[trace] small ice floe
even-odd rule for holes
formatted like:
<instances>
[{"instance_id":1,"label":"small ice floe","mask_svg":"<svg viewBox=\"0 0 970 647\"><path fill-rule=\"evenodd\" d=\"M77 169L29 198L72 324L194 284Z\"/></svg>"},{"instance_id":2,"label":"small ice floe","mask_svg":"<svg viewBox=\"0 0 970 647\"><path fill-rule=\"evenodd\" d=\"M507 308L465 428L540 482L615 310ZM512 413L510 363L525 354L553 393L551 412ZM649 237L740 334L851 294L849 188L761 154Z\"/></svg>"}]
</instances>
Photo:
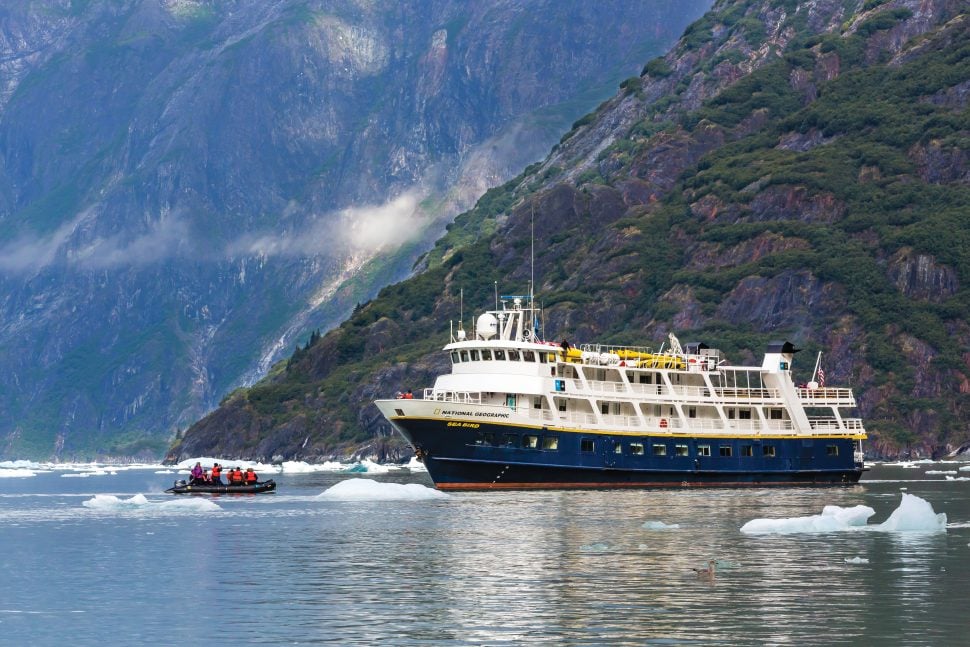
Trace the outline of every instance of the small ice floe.
<instances>
[{"instance_id":1,"label":"small ice floe","mask_svg":"<svg viewBox=\"0 0 970 647\"><path fill-rule=\"evenodd\" d=\"M848 558L844 559L845 563L850 564L869 564L869 559L857 556L856 557Z\"/></svg>"},{"instance_id":2,"label":"small ice floe","mask_svg":"<svg viewBox=\"0 0 970 647\"><path fill-rule=\"evenodd\" d=\"M966 466L960 467L959 470L961 472L966 472L970 471L970 465L968 465Z\"/></svg>"},{"instance_id":3,"label":"small ice floe","mask_svg":"<svg viewBox=\"0 0 970 647\"><path fill-rule=\"evenodd\" d=\"M661 521L645 521L641 527L648 530L658 530L656 531L666 530L679 529L681 525L677 524L667 524Z\"/></svg>"},{"instance_id":4,"label":"small ice floe","mask_svg":"<svg viewBox=\"0 0 970 647\"><path fill-rule=\"evenodd\" d=\"M182 512L193 513L215 511L222 511L221 507L207 499L193 497L189 498L182 498L160 502L151 502L143 494L137 494L128 499L124 499L113 495L105 495L99 494L90 499L83 501L82 505L87 508L104 512L137 513L149 512L178 513Z\"/></svg>"},{"instance_id":5,"label":"small ice floe","mask_svg":"<svg viewBox=\"0 0 970 647\"><path fill-rule=\"evenodd\" d=\"M874 510L867 506L860 505L849 508L837 506L825 506L821 515L781 519L756 519L748 522L741 527L741 532L747 534L770 534L815 533L847 531L912 532L946 532L946 513L936 514L930 503L919 497L902 492L902 502L883 524L867 525L868 518L875 514Z\"/></svg>"},{"instance_id":6,"label":"small ice floe","mask_svg":"<svg viewBox=\"0 0 970 647\"><path fill-rule=\"evenodd\" d=\"M345 470L345 465L339 462L333 461L326 461L321 464L312 464L301 461L284 461L281 465L281 472L289 474L324 472L335 472Z\"/></svg>"},{"instance_id":7,"label":"small ice floe","mask_svg":"<svg viewBox=\"0 0 970 647\"><path fill-rule=\"evenodd\" d=\"M60 474L62 478L86 478L96 476L113 476L117 474L117 472L113 470L108 470L98 468L100 469L91 469L78 472Z\"/></svg>"},{"instance_id":8,"label":"small ice floe","mask_svg":"<svg viewBox=\"0 0 970 647\"><path fill-rule=\"evenodd\" d=\"M601 553L609 551L611 547L608 543L602 542L596 542L587 544L580 547L580 551L588 553Z\"/></svg>"},{"instance_id":9,"label":"small ice floe","mask_svg":"<svg viewBox=\"0 0 970 647\"><path fill-rule=\"evenodd\" d=\"M380 501L403 500L422 500L450 498L450 495L417 483L402 484L396 483L384 483L369 479L356 478L343 481L332 486L315 498L319 499L341 501Z\"/></svg>"},{"instance_id":10,"label":"small ice floe","mask_svg":"<svg viewBox=\"0 0 970 647\"><path fill-rule=\"evenodd\" d=\"M956 475L958 471L952 470L927 470L924 474L931 475Z\"/></svg>"},{"instance_id":11,"label":"small ice floe","mask_svg":"<svg viewBox=\"0 0 970 647\"><path fill-rule=\"evenodd\" d=\"M970 481L970 477L962 477L946 476L945 479L947 481L955 481L957 482Z\"/></svg>"},{"instance_id":12,"label":"small ice floe","mask_svg":"<svg viewBox=\"0 0 970 647\"><path fill-rule=\"evenodd\" d=\"M416 456L412 456L410 460L405 467L412 472L427 472L427 469L423 462L420 461Z\"/></svg>"},{"instance_id":13,"label":"small ice floe","mask_svg":"<svg viewBox=\"0 0 970 647\"><path fill-rule=\"evenodd\" d=\"M0 467L0 478L23 478L36 476L37 472L32 469L22 468L6 468Z\"/></svg>"}]
</instances>

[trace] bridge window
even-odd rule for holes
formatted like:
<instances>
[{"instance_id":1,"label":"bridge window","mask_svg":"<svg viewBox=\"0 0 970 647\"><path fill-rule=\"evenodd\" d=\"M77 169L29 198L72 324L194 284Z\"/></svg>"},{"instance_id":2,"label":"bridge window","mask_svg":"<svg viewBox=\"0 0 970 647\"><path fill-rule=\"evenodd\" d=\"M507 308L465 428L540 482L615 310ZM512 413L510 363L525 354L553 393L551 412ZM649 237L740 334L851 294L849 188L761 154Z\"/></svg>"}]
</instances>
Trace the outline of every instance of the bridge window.
<instances>
[{"instance_id":1,"label":"bridge window","mask_svg":"<svg viewBox=\"0 0 970 647\"><path fill-rule=\"evenodd\" d=\"M470 361L469 356L469 354L467 350L463 350L459 353L461 353L461 360L462 362L466 362Z\"/></svg>"},{"instance_id":2,"label":"bridge window","mask_svg":"<svg viewBox=\"0 0 970 647\"><path fill-rule=\"evenodd\" d=\"M750 409L745 409L743 408L738 410L738 418L744 420L748 420L752 419L752 413Z\"/></svg>"},{"instance_id":3,"label":"bridge window","mask_svg":"<svg viewBox=\"0 0 970 647\"><path fill-rule=\"evenodd\" d=\"M700 456L711 456L711 447L708 445L697 445L697 454Z\"/></svg>"},{"instance_id":4,"label":"bridge window","mask_svg":"<svg viewBox=\"0 0 970 647\"><path fill-rule=\"evenodd\" d=\"M558 436L543 436L543 442L542 449L547 450L554 451L558 450Z\"/></svg>"},{"instance_id":5,"label":"bridge window","mask_svg":"<svg viewBox=\"0 0 970 647\"><path fill-rule=\"evenodd\" d=\"M475 349L471 350L471 361L480 361L480 353L478 349Z\"/></svg>"},{"instance_id":6,"label":"bridge window","mask_svg":"<svg viewBox=\"0 0 970 647\"><path fill-rule=\"evenodd\" d=\"M826 456L839 456L839 449L837 445L826 445Z\"/></svg>"},{"instance_id":7,"label":"bridge window","mask_svg":"<svg viewBox=\"0 0 970 647\"><path fill-rule=\"evenodd\" d=\"M451 354L452 362L455 363L459 363L460 361L460 356L458 352L456 351L452 351Z\"/></svg>"},{"instance_id":8,"label":"bridge window","mask_svg":"<svg viewBox=\"0 0 970 647\"><path fill-rule=\"evenodd\" d=\"M763 445L763 456L768 457L776 457L776 450L775 446L771 445Z\"/></svg>"},{"instance_id":9,"label":"bridge window","mask_svg":"<svg viewBox=\"0 0 970 647\"><path fill-rule=\"evenodd\" d=\"M630 454L639 456L644 455L644 445L641 443L630 443Z\"/></svg>"},{"instance_id":10,"label":"bridge window","mask_svg":"<svg viewBox=\"0 0 970 647\"><path fill-rule=\"evenodd\" d=\"M504 350L496 349L494 352L495 360L502 361L506 359Z\"/></svg>"},{"instance_id":11,"label":"bridge window","mask_svg":"<svg viewBox=\"0 0 970 647\"><path fill-rule=\"evenodd\" d=\"M675 445L675 456L689 456L689 450L687 445L677 444L679 445Z\"/></svg>"},{"instance_id":12,"label":"bridge window","mask_svg":"<svg viewBox=\"0 0 970 647\"><path fill-rule=\"evenodd\" d=\"M664 444L653 444L653 456L665 456L667 453L667 446Z\"/></svg>"},{"instance_id":13,"label":"bridge window","mask_svg":"<svg viewBox=\"0 0 970 647\"><path fill-rule=\"evenodd\" d=\"M524 435L522 439L522 447L527 448L534 449L538 447L538 436L534 435Z\"/></svg>"},{"instance_id":14,"label":"bridge window","mask_svg":"<svg viewBox=\"0 0 970 647\"><path fill-rule=\"evenodd\" d=\"M487 361L491 361L492 357L491 350L485 349L481 350L482 360Z\"/></svg>"},{"instance_id":15,"label":"bridge window","mask_svg":"<svg viewBox=\"0 0 970 647\"><path fill-rule=\"evenodd\" d=\"M719 446L719 455L722 457L728 457L732 456L732 446Z\"/></svg>"},{"instance_id":16,"label":"bridge window","mask_svg":"<svg viewBox=\"0 0 970 647\"><path fill-rule=\"evenodd\" d=\"M581 451L585 453L590 453L594 451L594 442L592 439L582 438L581 441Z\"/></svg>"},{"instance_id":17,"label":"bridge window","mask_svg":"<svg viewBox=\"0 0 970 647\"><path fill-rule=\"evenodd\" d=\"M535 362L535 354L532 350L523 351L523 360L527 362Z\"/></svg>"},{"instance_id":18,"label":"bridge window","mask_svg":"<svg viewBox=\"0 0 970 647\"><path fill-rule=\"evenodd\" d=\"M519 361L520 358L519 353L517 350L509 350L507 354L508 354L508 357L509 361Z\"/></svg>"}]
</instances>

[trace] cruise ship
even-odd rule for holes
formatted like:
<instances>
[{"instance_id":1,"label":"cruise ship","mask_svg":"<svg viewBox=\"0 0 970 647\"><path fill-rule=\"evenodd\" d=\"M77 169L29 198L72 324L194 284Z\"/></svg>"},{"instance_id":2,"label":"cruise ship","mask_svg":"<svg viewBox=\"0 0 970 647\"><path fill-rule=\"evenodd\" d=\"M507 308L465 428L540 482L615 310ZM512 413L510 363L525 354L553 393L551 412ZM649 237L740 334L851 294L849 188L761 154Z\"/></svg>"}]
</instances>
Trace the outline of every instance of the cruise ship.
<instances>
[{"instance_id":1,"label":"cruise ship","mask_svg":"<svg viewBox=\"0 0 970 647\"><path fill-rule=\"evenodd\" d=\"M548 488L688 487L856 484L865 470L862 443L866 436L862 420L841 413L857 405L851 389L833 387L812 381L798 385L792 378L792 362L798 350L789 341L769 343L760 366L732 366L718 350L701 343L682 343L672 334L660 349L547 341L540 339L540 311L529 296L496 298L496 309L478 315L472 335L454 325L445 349L451 360L451 373L438 376L433 386L416 395L375 401L383 416L412 446L439 490L466 490Z\"/></svg>"}]
</instances>

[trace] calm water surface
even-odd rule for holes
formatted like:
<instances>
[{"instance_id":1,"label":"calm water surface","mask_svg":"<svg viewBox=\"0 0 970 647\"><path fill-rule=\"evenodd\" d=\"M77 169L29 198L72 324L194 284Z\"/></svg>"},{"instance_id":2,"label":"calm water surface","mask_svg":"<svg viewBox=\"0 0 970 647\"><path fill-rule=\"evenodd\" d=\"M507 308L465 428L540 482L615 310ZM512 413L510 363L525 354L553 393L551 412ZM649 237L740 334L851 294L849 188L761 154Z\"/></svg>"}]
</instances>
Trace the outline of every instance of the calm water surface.
<instances>
[{"instance_id":1,"label":"calm water surface","mask_svg":"<svg viewBox=\"0 0 970 647\"><path fill-rule=\"evenodd\" d=\"M241 497L175 497L161 492L175 477L144 468L85 478L64 478L64 470L0 481L0 645L188 644L199 640L228 644L443 645L678 645L682 644L865 645L966 645L970 639L970 482L925 473L968 465L938 464L909 469L877 465L862 484L850 488L459 493L440 498L388 501L332 501L317 496L338 482L363 475L321 473L277 475L277 494ZM950 520L946 533L843 532L783 535L744 535L738 529L750 519L799 517L821 513L823 505L867 505L877 510L869 524L881 523L900 504L901 490L922 497ZM88 507L95 494L111 494L125 501L141 493L148 501ZM372 477L380 481L431 485L426 473ZM713 580L693 573L712 558L722 566ZM657 531L643 526L650 521L679 526Z\"/></svg>"}]
</instances>

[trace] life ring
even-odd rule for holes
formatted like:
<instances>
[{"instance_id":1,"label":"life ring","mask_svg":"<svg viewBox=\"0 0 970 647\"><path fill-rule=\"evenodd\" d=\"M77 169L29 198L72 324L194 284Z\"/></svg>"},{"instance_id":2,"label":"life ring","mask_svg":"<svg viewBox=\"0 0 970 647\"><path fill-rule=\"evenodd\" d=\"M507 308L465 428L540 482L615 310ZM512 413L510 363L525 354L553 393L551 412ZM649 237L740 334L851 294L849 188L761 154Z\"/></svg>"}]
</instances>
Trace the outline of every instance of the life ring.
<instances>
[{"instance_id":1,"label":"life ring","mask_svg":"<svg viewBox=\"0 0 970 647\"><path fill-rule=\"evenodd\" d=\"M665 429L668 427L668 423L666 418L661 418L659 424L660 428Z\"/></svg>"}]
</instances>

